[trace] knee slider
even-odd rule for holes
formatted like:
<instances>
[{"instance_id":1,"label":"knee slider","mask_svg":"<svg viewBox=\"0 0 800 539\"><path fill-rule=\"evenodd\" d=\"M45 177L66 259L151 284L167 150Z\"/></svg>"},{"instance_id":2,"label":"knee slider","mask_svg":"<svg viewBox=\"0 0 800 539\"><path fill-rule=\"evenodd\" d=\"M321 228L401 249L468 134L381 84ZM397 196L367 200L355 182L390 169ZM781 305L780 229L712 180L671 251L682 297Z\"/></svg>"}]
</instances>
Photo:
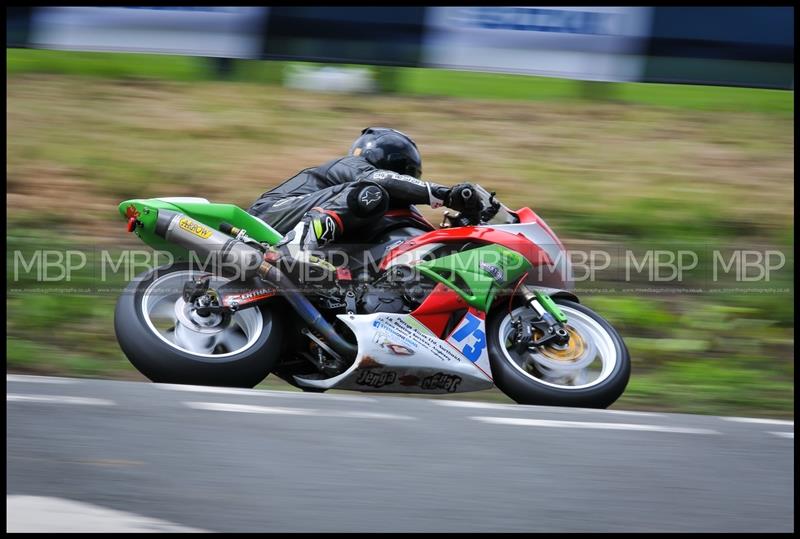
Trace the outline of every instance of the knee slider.
<instances>
[{"instance_id":1,"label":"knee slider","mask_svg":"<svg viewBox=\"0 0 800 539\"><path fill-rule=\"evenodd\" d=\"M347 201L348 208L359 217L370 217L382 214L389 208L389 196L385 189L376 183L370 182L359 182L352 191L348 194Z\"/></svg>"}]
</instances>

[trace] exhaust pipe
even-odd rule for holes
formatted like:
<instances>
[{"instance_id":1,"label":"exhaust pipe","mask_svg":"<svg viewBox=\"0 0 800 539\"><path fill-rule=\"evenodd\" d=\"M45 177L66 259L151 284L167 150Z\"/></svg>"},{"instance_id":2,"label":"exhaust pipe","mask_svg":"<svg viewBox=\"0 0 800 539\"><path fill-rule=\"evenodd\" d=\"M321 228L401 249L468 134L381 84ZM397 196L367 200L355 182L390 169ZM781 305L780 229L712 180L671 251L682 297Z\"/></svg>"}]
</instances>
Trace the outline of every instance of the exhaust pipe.
<instances>
[{"instance_id":1,"label":"exhaust pipe","mask_svg":"<svg viewBox=\"0 0 800 539\"><path fill-rule=\"evenodd\" d=\"M320 333L334 350L347 359L353 359L357 353L357 347L342 338L305 296L298 292L294 283L283 275L279 269L264 260L264 253L252 246L194 220L183 214L166 210L159 210L154 232L167 241L179 245L204 257L207 263L211 262L213 270L221 275L228 276L232 273L244 281L256 277L271 282L279 292L310 327Z\"/></svg>"},{"instance_id":2,"label":"exhaust pipe","mask_svg":"<svg viewBox=\"0 0 800 539\"><path fill-rule=\"evenodd\" d=\"M295 286L277 267L265 262L259 272L260 278L273 284L279 292L290 304L293 308L310 327L320 333L331 347L345 359L354 359L357 353L357 346L352 344L341 337L332 326L323 318L321 314L304 295L297 291Z\"/></svg>"},{"instance_id":3,"label":"exhaust pipe","mask_svg":"<svg viewBox=\"0 0 800 539\"><path fill-rule=\"evenodd\" d=\"M232 273L243 281L258 275L258 271L263 259L263 253L251 246L228 235L200 223L183 214L165 210L159 210L155 228L155 233L169 242L179 245L199 255L206 263L211 265L215 273L228 276Z\"/></svg>"}]
</instances>

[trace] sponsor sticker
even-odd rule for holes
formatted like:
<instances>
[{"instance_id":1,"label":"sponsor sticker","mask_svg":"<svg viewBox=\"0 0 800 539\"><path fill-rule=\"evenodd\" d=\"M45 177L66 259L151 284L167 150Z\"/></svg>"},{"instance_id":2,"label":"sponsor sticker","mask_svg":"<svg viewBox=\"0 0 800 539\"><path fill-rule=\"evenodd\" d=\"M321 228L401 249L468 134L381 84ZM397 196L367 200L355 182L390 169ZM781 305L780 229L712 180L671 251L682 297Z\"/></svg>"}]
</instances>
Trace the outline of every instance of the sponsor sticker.
<instances>
[{"instance_id":1,"label":"sponsor sticker","mask_svg":"<svg viewBox=\"0 0 800 539\"><path fill-rule=\"evenodd\" d=\"M212 230L190 219L186 218L181 218L179 222L179 227L203 239L209 238L212 234Z\"/></svg>"},{"instance_id":2,"label":"sponsor sticker","mask_svg":"<svg viewBox=\"0 0 800 539\"><path fill-rule=\"evenodd\" d=\"M413 355L414 351L407 347L390 341L387 333L383 331L379 331L375 333L373 341L385 350L386 350L395 355Z\"/></svg>"},{"instance_id":3,"label":"sponsor sticker","mask_svg":"<svg viewBox=\"0 0 800 539\"><path fill-rule=\"evenodd\" d=\"M501 284L505 281L505 275L503 271L500 267L490 264L483 262L479 263L479 267L488 273L492 276L494 280Z\"/></svg>"},{"instance_id":4,"label":"sponsor sticker","mask_svg":"<svg viewBox=\"0 0 800 539\"><path fill-rule=\"evenodd\" d=\"M126 217L130 219L131 218L138 218L140 214L140 213L137 209L133 204L131 204L126 207Z\"/></svg>"},{"instance_id":5,"label":"sponsor sticker","mask_svg":"<svg viewBox=\"0 0 800 539\"><path fill-rule=\"evenodd\" d=\"M458 387L462 380L462 378L458 376L440 372L431 376L424 378L420 386L423 390L444 390L451 393L457 391Z\"/></svg>"},{"instance_id":6,"label":"sponsor sticker","mask_svg":"<svg viewBox=\"0 0 800 539\"><path fill-rule=\"evenodd\" d=\"M380 388L386 385L393 384L397 379L397 373L390 371L383 371L361 370L356 381L357 385L367 386L375 388Z\"/></svg>"},{"instance_id":7,"label":"sponsor sticker","mask_svg":"<svg viewBox=\"0 0 800 539\"><path fill-rule=\"evenodd\" d=\"M232 295L223 297L225 305L229 305L235 302L240 304L243 303L248 303L268 298L277 294L277 290L273 288L271 289L258 289L245 293Z\"/></svg>"}]
</instances>

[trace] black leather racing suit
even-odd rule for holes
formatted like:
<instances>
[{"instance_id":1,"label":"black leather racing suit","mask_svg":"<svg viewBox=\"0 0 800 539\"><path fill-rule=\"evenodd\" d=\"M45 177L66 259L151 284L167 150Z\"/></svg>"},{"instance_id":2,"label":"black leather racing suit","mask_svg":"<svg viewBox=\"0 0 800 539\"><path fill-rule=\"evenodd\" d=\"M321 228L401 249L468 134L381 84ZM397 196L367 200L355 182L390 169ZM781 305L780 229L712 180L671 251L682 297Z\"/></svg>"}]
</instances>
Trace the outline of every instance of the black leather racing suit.
<instances>
[{"instance_id":1,"label":"black leather racing suit","mask_svg":"<svg viewBox=\"0 0 800 539\"><path fill-rule=\"evenodd\" d=\"M333 160L317 167L305 169L275 188L262 194L247 211L265 221L283 235L292 230L302 221L314 222L314 226L308 226L316 235L316 243L320 245L339 238L345 234L377 222L388 208L406 207L411 204L428 204L436 208L445 204L451 188L390 171L378 169L362 157L349 156Z\"/></svg>"}]
</instances>

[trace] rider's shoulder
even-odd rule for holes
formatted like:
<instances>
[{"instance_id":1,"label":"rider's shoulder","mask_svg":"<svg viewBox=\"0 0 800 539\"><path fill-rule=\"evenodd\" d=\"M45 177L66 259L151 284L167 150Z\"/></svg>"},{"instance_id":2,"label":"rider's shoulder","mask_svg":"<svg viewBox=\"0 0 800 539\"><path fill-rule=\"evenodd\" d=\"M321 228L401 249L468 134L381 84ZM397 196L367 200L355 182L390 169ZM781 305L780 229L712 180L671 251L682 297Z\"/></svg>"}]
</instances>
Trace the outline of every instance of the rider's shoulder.
<instances>
[{"instance_id":1,"label":"rider's shoulder","mask_svg":"<svg viewBox=\"0 0 800 539\"><path fill-rule=\"evenodd\" d=\"M344 174L353 174L354 177L368 171L375 170L377 169L365 159L363 157L355 156L345 156L333 160L323 165L330 173L339 175Z\"/></svg>"}]
</instances>

